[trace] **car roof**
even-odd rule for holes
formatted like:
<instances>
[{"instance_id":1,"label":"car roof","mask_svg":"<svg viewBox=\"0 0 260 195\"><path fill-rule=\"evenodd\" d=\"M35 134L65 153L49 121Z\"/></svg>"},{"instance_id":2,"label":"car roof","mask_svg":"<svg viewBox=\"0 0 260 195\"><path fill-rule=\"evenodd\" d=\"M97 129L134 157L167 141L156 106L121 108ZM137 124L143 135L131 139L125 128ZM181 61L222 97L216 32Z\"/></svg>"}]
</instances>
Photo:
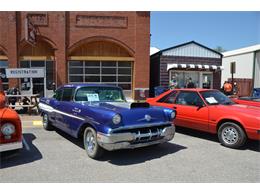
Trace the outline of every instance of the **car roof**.
<instances>
[{"instance_id":1,"label":"car roof","mask_svg":"<svg viewBox=\"0 0 260 195\"><path fill-rule=\"evenodd\" d=\"M180 89L174 89L172 90L181 91L192 91L197 92L210 91L214 91L217 89L211 89L197 88L182 88Z\"/></svg>"},{"instance_id":2,"label":"car roof","mask_svg":"<svg viewBox=\"0 0 260 195\"><path fill-rule=\"evenodd\" d=\"M81 87L107 87L120 88L120 87L112 85L104 84L90 84L84 83L81 83L77 84L66 84L60 87L76 87L74 88Z\"/></svg>"}]
</instances>

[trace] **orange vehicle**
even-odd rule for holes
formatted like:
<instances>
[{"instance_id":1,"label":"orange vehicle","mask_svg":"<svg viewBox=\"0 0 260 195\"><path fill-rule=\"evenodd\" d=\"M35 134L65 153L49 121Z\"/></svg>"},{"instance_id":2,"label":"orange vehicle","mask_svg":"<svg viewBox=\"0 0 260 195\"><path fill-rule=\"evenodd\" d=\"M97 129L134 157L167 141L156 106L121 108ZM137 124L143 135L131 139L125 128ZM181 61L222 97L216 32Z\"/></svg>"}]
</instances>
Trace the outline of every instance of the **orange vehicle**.
<instances>
[{"instance_id":1,"label":"orange vehicle","mask_svg":"<svg viewBox=\"0 0 260 195\"><path fill-rule=\"evenodd\" d=\"M260 111L259 107L237 104L218 90L202 89L177 89L173 90L170 90L154 98L148 98L147 102L155 106L160 106L175 109L177 114L174 123L177 126L185 127L201 131L210 132L208 133L218 134L219 141L225 146L233 148L237 148L245 144L247 139L260 140Z\"/></svg>"},{"instance_id":2,"label":"orange vehicle","mask_svg":"<svg viewBox=\"0 0 260 195\"><path fill-rule=\"evenodd\" d=\"M16 150L22 148L22 132L21 121L18 114L12 109L6 106L6 102L5 93L4 94L2 83L0 78L0 152L2 152L12 150Z\"/></svg>"}]
</instances>

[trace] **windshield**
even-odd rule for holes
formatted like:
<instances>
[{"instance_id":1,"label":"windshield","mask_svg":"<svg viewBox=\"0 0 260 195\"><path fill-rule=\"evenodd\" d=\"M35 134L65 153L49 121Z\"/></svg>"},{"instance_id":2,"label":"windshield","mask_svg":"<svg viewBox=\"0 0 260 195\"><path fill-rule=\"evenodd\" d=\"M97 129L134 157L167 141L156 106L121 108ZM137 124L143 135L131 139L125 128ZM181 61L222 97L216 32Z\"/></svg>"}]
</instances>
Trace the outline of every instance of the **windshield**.
<instances>
[{"instance_id":1,"label":"windshield","mask_svg":"<svg viewBox=\"0 0 260 195\"><path fill-rule=\"evenodd\" d=\"M225 105L230 105L235 103L229 99L231 98L229 98L219 91L203 91L205 92L201 92L201 94L205 101L210 105L216 105L220 104Z\"/></svg>"},{"instance_id":2,"label":"windshield","mask_svg":"<svg viewBox=\"0 0 260 195\"><path fill-rule=\"evenodd\" d=\"M75 96L75 101L98 102L121 102L125 101L125 98L121 89L112 87L83 87L79 89L78 89Z\"/></svg>"}]
</instances>

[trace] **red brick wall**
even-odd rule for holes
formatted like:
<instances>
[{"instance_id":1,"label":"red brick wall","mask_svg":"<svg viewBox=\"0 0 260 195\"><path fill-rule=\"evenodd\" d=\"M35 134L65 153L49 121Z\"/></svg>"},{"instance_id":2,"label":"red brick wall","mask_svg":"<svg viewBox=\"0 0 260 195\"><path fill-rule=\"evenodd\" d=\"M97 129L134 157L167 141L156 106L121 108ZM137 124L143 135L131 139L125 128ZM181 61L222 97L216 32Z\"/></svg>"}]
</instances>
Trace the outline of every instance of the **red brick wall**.
<instances>
[{"instance_id":1,"label":"red brick wall","mask_svg":"<svg viewBox=\"0 0 260 195\"><path fill-rule=\"evenodd\" d=\"M6 52L9 60L10 67L19 67L19 54L25 41L25 19L28 14L32 16L34 21L36 21L40 34L39 36L50 44L55 50L55 59L58 71L57 76L57 84L59 85L67 82L67 61L69 52L74 46L83 41L89 40L90 41L96 38L113 40L129 51L134 59L134 67L133 88L149 88L149 67L150 29L150 12L0 12L0 23L1 29L8 29L0 31L0 48L6 48ZM16 85L17 81L10 79L10 86Z\"/></svg>"}]
</instances>

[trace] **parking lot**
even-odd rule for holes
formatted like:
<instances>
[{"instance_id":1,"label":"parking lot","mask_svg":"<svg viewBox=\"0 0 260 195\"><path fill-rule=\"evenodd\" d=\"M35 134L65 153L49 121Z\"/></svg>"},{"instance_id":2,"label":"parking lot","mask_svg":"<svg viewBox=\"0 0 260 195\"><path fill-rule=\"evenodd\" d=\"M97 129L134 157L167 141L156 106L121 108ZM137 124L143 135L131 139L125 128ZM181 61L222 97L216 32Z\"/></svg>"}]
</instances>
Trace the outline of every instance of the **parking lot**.
<instances>
[{"instance_id":1,"label":"parking lot","mask_svg":"<svg viewBox=\"0 0 260 195\"><path fill-rule=\"evenodd\" d=\"M260 160L260 151L259 142L249 141L247 145L241 149L237 150L226 148L220 145L215 136L186 129L178 129L173 141L161 145L133 150L125 150L110 152L106 152L103 158L98 161L90 159L86 154L81 141L73 138L58 130L46 131L41 127L40 117L36 116L22 116L23 126L23 148L19 153L7 152L1 154L1 178L1 182L260 182L260 168L259 164Z\"/></svg>"}]
</instances>

